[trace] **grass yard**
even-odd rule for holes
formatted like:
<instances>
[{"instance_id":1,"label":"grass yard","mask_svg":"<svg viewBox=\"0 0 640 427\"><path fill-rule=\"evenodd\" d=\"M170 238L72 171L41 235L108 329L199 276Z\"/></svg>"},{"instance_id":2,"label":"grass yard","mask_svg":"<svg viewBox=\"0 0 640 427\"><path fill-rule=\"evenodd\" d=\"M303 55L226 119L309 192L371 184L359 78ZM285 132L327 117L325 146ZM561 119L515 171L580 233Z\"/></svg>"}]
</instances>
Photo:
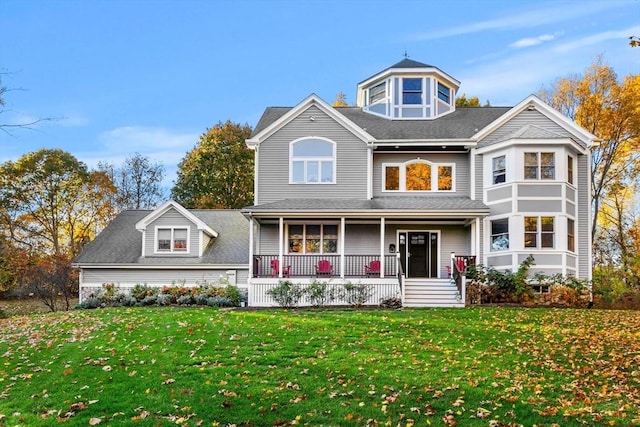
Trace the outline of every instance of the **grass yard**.
<instances>
[{"instance_id":1,"label":"grass yard","mask_svg":"<svg viewBox=\"0 0 640 427\"><path fill-rule=\"evenodd\" d=\"M120 426L203 425L272 426L276 425L405 426L517 426L640 425L640 312L622 311L492 308L467 309L341 310L218 310L206 308L124 308L31 315L0 320L0 426L30 426L115 424Z\"/></svg>"}]
</instances>

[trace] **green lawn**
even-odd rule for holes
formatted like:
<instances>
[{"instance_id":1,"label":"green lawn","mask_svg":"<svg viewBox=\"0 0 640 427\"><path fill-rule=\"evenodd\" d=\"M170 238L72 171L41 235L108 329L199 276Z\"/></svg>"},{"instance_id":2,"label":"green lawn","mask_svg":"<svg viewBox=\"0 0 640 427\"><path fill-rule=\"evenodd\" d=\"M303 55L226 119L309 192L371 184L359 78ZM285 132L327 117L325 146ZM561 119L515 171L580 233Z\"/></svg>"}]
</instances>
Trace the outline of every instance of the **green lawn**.
<instances>
[{"instance_id":1,"label":"green lawn","mask_svg":"<svg viewBox=\"0 0 640 427\"><path fill-rule=\"evenodd\" d=\"M640 312L620 311L495 308L468 309L343 310L219 310L207 308L121 308L16 317L0 320L0 426L96 425L105 424L145 426L172 425L326 425L505 426L640 425Z\"/></svg>"}]
</instances>

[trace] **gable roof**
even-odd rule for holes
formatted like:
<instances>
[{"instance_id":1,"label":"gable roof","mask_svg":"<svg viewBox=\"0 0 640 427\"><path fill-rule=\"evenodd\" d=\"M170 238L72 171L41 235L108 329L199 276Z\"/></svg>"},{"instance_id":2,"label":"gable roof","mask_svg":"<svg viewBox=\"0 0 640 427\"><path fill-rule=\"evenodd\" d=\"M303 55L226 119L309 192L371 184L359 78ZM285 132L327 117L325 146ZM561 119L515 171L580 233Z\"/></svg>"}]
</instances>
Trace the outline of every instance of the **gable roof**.
<instances>
[{"instance_id":1,"label":"gable roof","mask_svg":"<svg viewBox=\"0 0 640 427\"><path fill-rule=\"evenodd\" d=\"M543 101L538 97L534 95L530 95L518 104L506 112L489 125L479 130L472 138L480 141L485 138L509 121L525 110L532 109L538 111L546 117L554 122L573 136L575 143L584 150L589 148L598 138L562 114ZM557 134L551 134L551 139L559 138ZM519 138L524 138L520 135Z\"/></svg>"},{"instance_id":2,"label":"gable roof","mask_svg":"<svg viewBox=\"0 0 640 427\"><path fill-rule=\"evenodd\" d=\"M110 265L114 267L126 265L155 266L169 267L174 266L248 265L249 243L249 233L247 220L239 210L188 210L189 214L193 216L199 221L219 231L216 238L212 239L201 257L185 256L153 256L141 257L142 243L142 233L136 231L137 224L156 211L144 210L125 210L118 215L95 239L84 247L81 253L74 261L74 265L82 266L93 265Z\"/></svg>"},{"instance_id":3,"label":"gable roof","mask_svg":"<svg viewBox=\"0 0 640 427\"><path fill-rule=\"evenodd\" d=\"M323 112L340 124L346 129L353 133L356 137L366 142L373 138L363 128L358 126L352 122L345 116L339 113L336 109L325 102L315 94L311 94L296 106L287 110L278 110L282 114L270 116L274 120L268 121L259 120L260 127L257 126L252 135L246 142L249 147L253 147L259 144L288 123L312 106L316 106Z\"/></svg>"},{"instance_id":4,"label":"gable roof","mask_svg":"<svg viewBox=\"0 0 640 427\"><path fill-rule=\"evenodd\" d=\"M181 205L173 200L169 200L154 210L148 215L137 222L135 228L140 231L145 230L147 226L171 209L175 209L184 217L196 225L197 229L203 231L211 237L217 237L218 233L205 223L191 213Z\"/></svg>"},{"instance_id":5,"label":"gable roof","mask_svg":"<svg viewBox=\"0 0 640 427\"><path fill-rule=\"evenodd\" d=\"M490 124L509 111L511 107L458 107L452 113L433 120L392 120L364 112L360 107L330 107L364 130L371 135L373 141L384 141L458 139L471 139L477 132ZM285 115L293 107L270 107L265 110L254 131L254 135L260 134L265 129Z\"/></svg>"}]
</instances>

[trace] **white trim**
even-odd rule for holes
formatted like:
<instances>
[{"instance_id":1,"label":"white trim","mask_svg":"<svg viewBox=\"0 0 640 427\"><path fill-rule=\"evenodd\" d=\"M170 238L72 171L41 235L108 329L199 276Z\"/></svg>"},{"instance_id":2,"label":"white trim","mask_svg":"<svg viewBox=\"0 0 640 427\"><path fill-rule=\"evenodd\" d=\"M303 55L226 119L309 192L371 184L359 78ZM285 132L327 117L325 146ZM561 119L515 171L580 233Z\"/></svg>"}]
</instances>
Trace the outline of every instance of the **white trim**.
<instances>
[{"instance_id":1,"label":"white trim","mask_svg":"<svg viewBox=\"0 0 640 427\"><path fill-rule=\"evenodd\" d=\"M289 143L289 184L294 185L325 185L336 184L337 164L337 143L330 139L324 137L314 136L306 136L294 140ZM330 158L326 156L299 156L294 158L293 153L293 148L295 144L306 141L319 141L328 143L332 145L332 157ZM293 178L293 164L294 160L304 162L304 182L296 182ZM321 163L332 161L332 181L328 182L322 182L322 172ZM318 162L318 181L308 181L308 176L307 172L308 162Z\"/></svg>"},{"instance_id":2,"label":"white trim","mask_svg":"<svg viewBox=\"0 0 640 427\"><path fill-rule=\"evenodd\" d=\"M382 171L381 176L381 193L404 193L408 194L441 193L454 193L456 190L456 163L445 163L433 162L419 158L414 159L410 159L404 162L385 162L381 164ZM406 190L406 167L416 163L425 164L430 166L431 170L431 180L432 190ZM452 189L450 190L438 190L438 168L441 167L451 167ZM399 190L389 190L385 189L386 183L386 167L399 167Z\"/></svg>"},{"instance_id":3,"label":"white trim","mask_svg":"<svg viewBox=\"0 0 640 427\"><path fill-rule=\"evenodd\" d=\"M245 141L248 147L252 148L258 145L285 126L294 119L304 113L310 106L315 106L357 137L364 142L373 141L375 138L343 115L337 109L332 107L315 94L311 94L297 105L257 134Z\"/></svg>"},{"instance_id":4,"label":"white trim","mask_svg":"<svg viewBox=\"0 0 640 427\"><path fill-rule=\"evenodd\" d=\"M178 203L172 200L169 200L157 208L135 224L135 228L140 231L144 231L147 226L173 208L184 217L190 221L196 226L198 230L202 230L212 237L217 237L218 233L190 212Z\"/></svg>"},{"instance_id":5,"label":"white trim","mask_svg":"<svg viewBox=\"0 0 640 427\"><path fill-rule=\"evenodd\" d=\"M586 144L587 148L579 146L579 149L583 154L589 151L589 148L598 138L547 104L535 95L530 95L493 122L476 133L473 138L477 140L481 140L489 135L526 109L531 108L535 109L579 139L581 141Z\"/></svg>"},{"instance_id":6,"label":"white trim","mask_svg":"<svg viewBox=\"0 0 640 427\"><path fill-rule=\"evenodd\" d=\"M153 243L154 245L154 255L164 255L169 254L174 255L178 255L182 254L191 255L191 230L189 225L156 225L154 229L154 239ZM174 250L175 236L175 230L183 230L186 229L187 233L186 240L186 250ZM170 230L170 250L160 250L158 246L159 240L159 230L166 230L166 229Z\"/></svg>"}]
</instances>

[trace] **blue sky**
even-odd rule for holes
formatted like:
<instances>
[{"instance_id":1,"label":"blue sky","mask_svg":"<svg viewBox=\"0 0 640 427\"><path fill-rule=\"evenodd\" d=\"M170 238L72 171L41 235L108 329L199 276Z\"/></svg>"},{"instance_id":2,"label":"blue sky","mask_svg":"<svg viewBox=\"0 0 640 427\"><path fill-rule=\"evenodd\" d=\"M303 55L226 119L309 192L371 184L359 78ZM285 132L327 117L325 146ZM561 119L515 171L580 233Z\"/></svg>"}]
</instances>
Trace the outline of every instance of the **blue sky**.
<instances>
[{"instance_id":1,"label":"blue sky","mask_svg":"<svg viewBox=\"0 0 640 427\"><path fill-rule=\"evenodd\" d=\"M0 68L3 85L14 89L6 94L5 111L0 114L0 123L12 123L46 117L57 118L29 130L14 130L10 136L0 131L0 163L42 148L62 148L94 168L99 160L118 164L137 151L167 167L166 187L171 187L179 160L196 144L200 135L221 120L255 125L266 106L292 106L314 92L330 104L341 90L353 104L358 82L401 60L406 50L411 59L437 66L463 83L458 95L465 93L497 106L513 105L560 77L580 73L600 55L621 76L640 73L640 48L629 48L628 36L640 36L640 0L560 1L410 1L346 0L342 1L156 0L0 0Z\"/></svg>"}]
</instances>

